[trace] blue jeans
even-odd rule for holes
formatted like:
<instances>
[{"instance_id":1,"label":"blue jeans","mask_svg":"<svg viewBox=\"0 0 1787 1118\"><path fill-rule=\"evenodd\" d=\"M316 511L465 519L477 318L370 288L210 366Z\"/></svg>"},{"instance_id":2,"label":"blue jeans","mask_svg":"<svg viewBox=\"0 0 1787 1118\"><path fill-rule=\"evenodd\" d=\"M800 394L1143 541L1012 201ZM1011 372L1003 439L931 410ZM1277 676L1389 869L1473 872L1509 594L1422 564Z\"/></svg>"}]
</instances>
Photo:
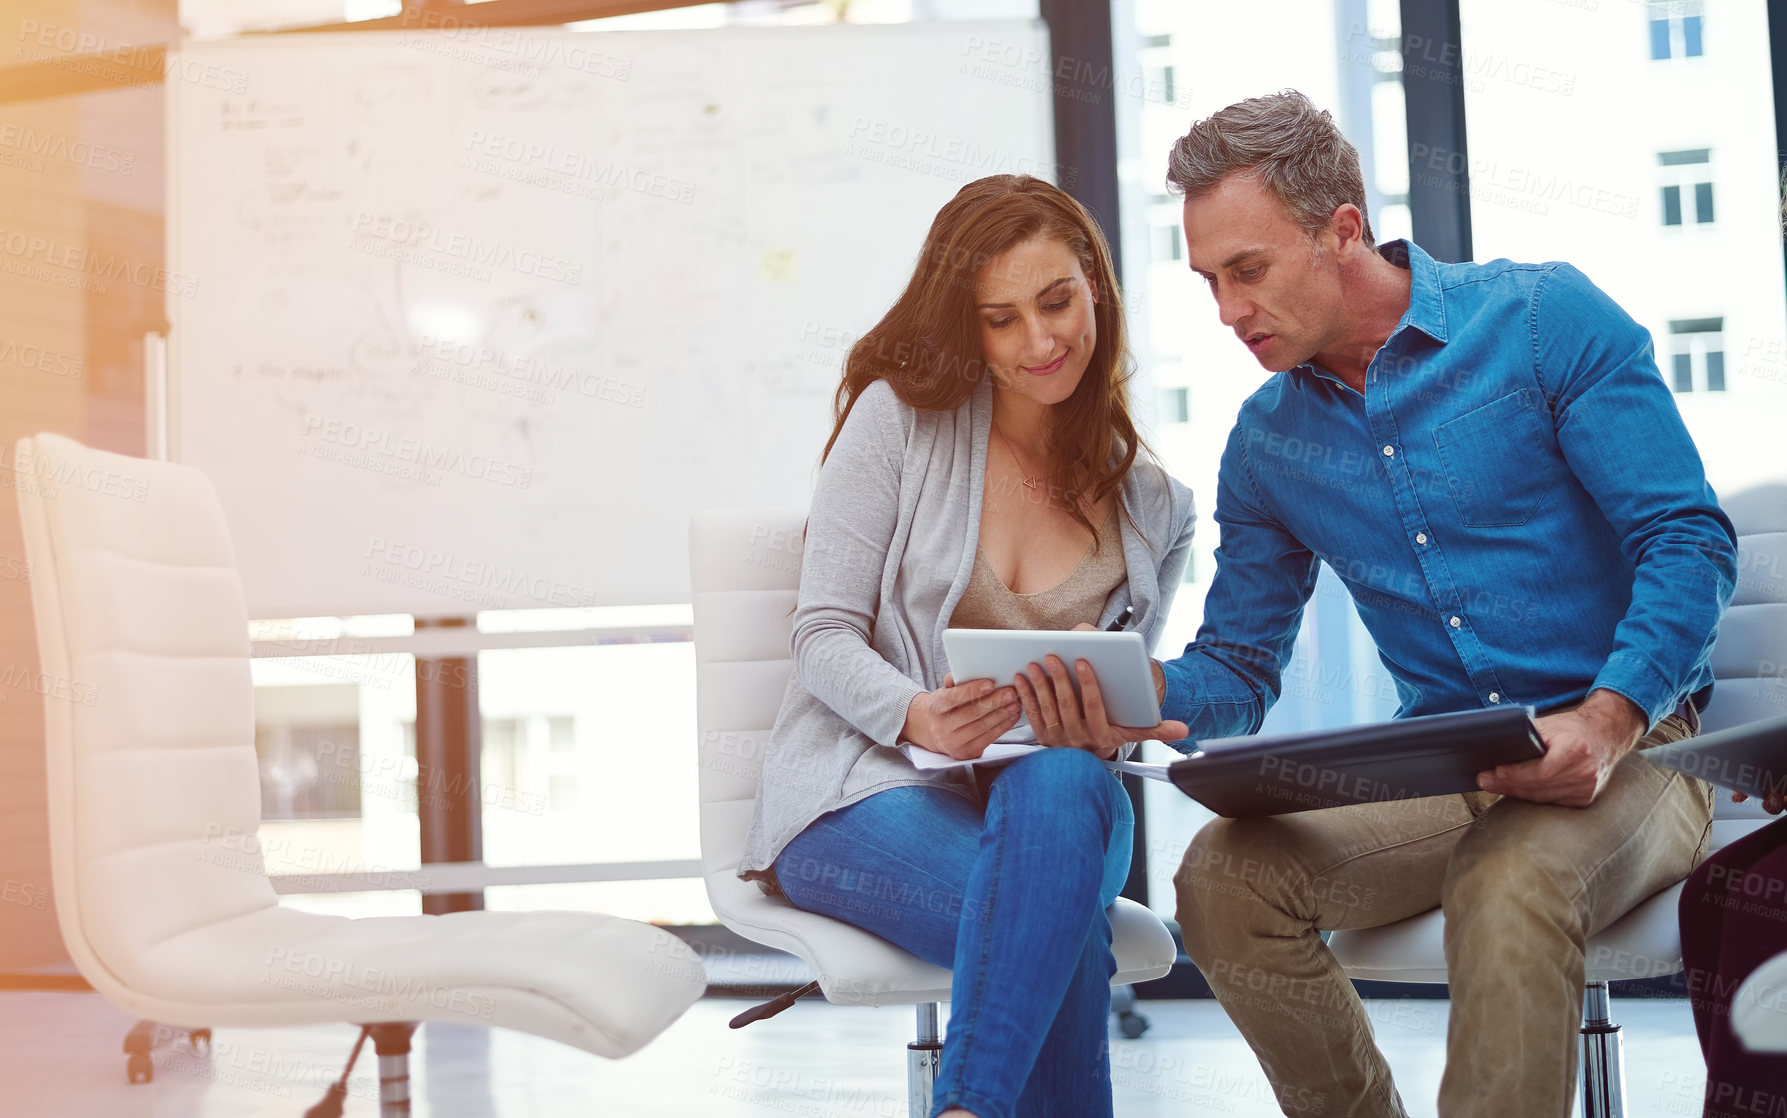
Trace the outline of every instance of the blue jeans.
<instances>
[{"instance_id":1,"label":"blue jeans","mask_svg":"<svg viewBox=\"0 0 1787 1118\"><path fill-rule=\"evenodd\" d=\"M1089 752L1065 748L1044 750L979 774L985 804L935 786L894 787L818 818L791 841L775 861L776 876L792 904L863 928L932 963L953 968L952 1005L932 1114L959 1106L982 1118L1099 1118L1113 1113L1108 1050L1109 982L1115 970L1107 908L1122 890L1132 854L1133 810L1123 786Z\"/></svg>"}]
</instances>

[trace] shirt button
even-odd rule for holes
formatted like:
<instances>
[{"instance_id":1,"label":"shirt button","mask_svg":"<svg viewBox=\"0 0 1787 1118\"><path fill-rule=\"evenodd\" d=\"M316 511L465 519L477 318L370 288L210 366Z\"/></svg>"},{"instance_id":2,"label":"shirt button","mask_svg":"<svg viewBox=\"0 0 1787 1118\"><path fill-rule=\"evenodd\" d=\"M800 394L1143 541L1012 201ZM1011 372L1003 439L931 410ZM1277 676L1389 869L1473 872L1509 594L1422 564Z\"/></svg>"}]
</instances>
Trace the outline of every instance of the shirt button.
<instances>
[{"instance_id":1,"label":"shirt button","mask_svg":"<svg viewBox=\"0 0 1787 1118\"><path fill-rule=\"evenodd\" d=\"M1456 629L1461 627L1461 617L1454 615L1449 618L1449 625Z\"/></svg>"},{"instance_id":2,"label":"shirt button","mask_svg":"<svg viewBox=\"0 0 1787 1118\"><path fill-rule=\"evenodd\" d=\"M1393 457L1395 452L1393 446L1389 445L1385 445L1382 449L1382 452L1385 457Z\"/></svg>"},{"instance_id":3,"label":"shirt button","mask_svg":"<svg viewBox=\"0 0 1787 1118\"><path fill-rule=\"evenodd\" d=\"M1426 533L1422 532L1418 532L1415 538L1418 544L1425 545L1428 540Z\"/></svg>"},{"instance_id":4,"label":"shirt button","mask_svg":"<svg viewBox=\"0 0 1787 1118\"><path fill-rule=\"evenodd\" d=\"M1499 693L1491 691L1488 696L1489 702L1493 704L1500 702L1500 698Z\"/></svg>"}]
</instances>

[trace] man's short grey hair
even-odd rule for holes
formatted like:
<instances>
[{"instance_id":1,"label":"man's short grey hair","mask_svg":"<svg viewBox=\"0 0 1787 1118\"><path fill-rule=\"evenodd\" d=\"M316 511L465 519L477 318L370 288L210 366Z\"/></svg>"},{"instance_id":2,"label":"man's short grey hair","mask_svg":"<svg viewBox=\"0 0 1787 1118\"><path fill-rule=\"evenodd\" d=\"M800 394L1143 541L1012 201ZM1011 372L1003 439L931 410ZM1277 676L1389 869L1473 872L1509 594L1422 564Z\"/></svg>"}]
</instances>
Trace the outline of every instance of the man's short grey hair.
<instances>
[{"instance_id":1,"label":"man's short grey hair","mask_svg":"<svg viewBox=\"0 0 1787 1118\"><path fill-rule=\"evenodd\" d=\"M1335 209L1350 202L1361 211L1365 246L1373 246L1358 152L1339 130L1331 116L1295 89L1239 101L1196 123L1175 143L1169 158L1167 181L1169 190L1193 200L1212 191L1229 175L1240 174L1257 179L1281 200L1293 220L1312 237L1328 227Z\"/></svg>"}]
</instances>

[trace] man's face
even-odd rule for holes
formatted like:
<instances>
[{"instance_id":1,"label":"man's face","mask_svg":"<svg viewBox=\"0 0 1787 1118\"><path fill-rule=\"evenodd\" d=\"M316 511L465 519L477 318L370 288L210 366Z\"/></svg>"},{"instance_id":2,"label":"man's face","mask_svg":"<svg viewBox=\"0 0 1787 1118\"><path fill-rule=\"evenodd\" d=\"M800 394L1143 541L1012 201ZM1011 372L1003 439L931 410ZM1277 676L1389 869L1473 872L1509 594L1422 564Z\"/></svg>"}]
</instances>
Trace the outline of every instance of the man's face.
<instances>
[{"instance_id":1,"label":"man's face","mask_svg":"<svg viewBox=\"0 0 1787 1118\"><path fill-rule=\"evenodd\" d=\"M1211 192L1185 203L1183 220L1190 267L1210 285L1222 323L1231 329L1266 370L1281 372L1311 359L1338 337L1343 305L1339 273L1327 244L1335 239L1326 229L1313 242L1272 192L1256 180L1231 173Z\"/></svg>"}]
</instances>

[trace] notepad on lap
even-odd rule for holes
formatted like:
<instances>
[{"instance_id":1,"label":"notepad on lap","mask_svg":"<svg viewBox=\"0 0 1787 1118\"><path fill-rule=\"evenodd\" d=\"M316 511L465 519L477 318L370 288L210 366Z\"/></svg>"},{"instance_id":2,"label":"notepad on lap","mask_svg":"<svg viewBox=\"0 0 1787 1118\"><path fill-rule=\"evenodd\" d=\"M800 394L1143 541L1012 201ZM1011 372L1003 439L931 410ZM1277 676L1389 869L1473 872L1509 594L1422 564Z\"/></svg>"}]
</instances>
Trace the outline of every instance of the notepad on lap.
<instances>
[{"instance_id":1,"label":"notepad on lap","mask_svg":"<svg viewBox=\"0 0 1787 1118\"><path fill-rule=\"evenodd\" d=\"M998 742L988 745L980 757L966 760L957 759L910 742L900 744L900 749L919 771L930 771L1004 762L1011 760L1044 747L1031 743L1008 743Z\"/></svg>"},{"instance_id":2,"label":"notepad on lap","mask_svg":"<svg viewBox=\"0 0 1787 1118\"><path fill-rule=\"evenodd\" d=\"M979 758L959 760L907 741L899 747L919 771L932 771L1004 763L1046 747L1026 742L997 742L989 745ZM1148 762L1128 761L1103 761L1105 767L1116 772L1138 776L1170 783L1169 765Z\"/></svg>"}]
</instances>

